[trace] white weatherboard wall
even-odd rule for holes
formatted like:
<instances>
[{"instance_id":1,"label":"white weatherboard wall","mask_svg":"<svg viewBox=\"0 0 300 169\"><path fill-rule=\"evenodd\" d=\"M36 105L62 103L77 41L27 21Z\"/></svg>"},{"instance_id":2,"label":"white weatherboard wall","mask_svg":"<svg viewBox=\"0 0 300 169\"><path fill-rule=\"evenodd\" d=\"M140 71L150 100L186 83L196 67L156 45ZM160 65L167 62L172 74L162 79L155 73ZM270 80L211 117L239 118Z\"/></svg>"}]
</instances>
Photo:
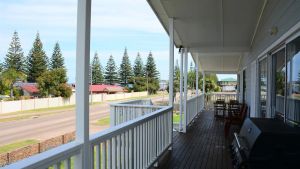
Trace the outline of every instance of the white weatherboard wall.
<instances>
[{"instance_id":1,"label":"white weatherboard wall","mask_svg":"<svg viewBox=\"0 0 300 169\"><path fill-rule=\"evenodd\" d=\"M300 21L299 9L300 5L300 0L269 0L268 2L260 23L252 48L250 60L248 60L248 64L259 56L264 55L263 51L268 48L271 44L277 40L291 29L295 25ZM276 27L278 31L276 35L271 35L270 30L275 27Z\"/></svg>"},{"instance_id":2,"label":"white weatherboard wall","mask_svg":"<svg viewBox=\"0 0 300 169\"><path fill-rule=\"evenodd\" d=\"M11 101L4 101L0 102L0 114L15 112L22 111L38 109L45 108L58 107L63 106L74 105L76 100L75 95L73 95L69 98L56 97L52 98L42 98L25 100ZM100 102L114 100L124 99L138 97L142 97L147 96L147 92L135 92L133 93L129 93L109 94L96 94L90 95L90 102Z\"/></svg>"},{"instance_id":3,"label":"white weatherboard wall","mask_svg":"<svg viewBox=\"0 0 300 169\"><path fill-rule=\"evenodd\" d=\"M275 0L271 1L268 1L266 8L263 13L261 20L250 51L246 56L242 63L244 63L242 67L246 67L246 102L250 107L250 116L255 117L258 115L257 108L257 102L258 104L257 96L258 92L257 88L258 82L257 71L257 67L256 63L259 58L267 55L269 51L275 50L288 38L299 31L300 27L300 16L298 12L300 5L300 1L290 0L281 1L279 0ZM272 35L271 32L271 28L277 29L277 33ZM270 109L270 102L268 106ZM270 112L270 110L267 111Z\"/></svg>"}]
</instances>

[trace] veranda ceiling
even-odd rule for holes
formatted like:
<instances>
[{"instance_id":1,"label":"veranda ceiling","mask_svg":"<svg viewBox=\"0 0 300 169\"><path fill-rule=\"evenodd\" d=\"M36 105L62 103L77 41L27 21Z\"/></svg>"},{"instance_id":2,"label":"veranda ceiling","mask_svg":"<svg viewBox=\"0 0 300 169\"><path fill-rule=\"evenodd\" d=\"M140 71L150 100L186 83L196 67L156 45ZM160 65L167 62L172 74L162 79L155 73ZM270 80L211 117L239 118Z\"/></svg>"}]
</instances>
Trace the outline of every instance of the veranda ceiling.
<instances>
[{"instance_id":1,"label":"veranda ceiling","mask_svg":"<svg viewBox=\"0 0 300 169\"><path fill-rule=\"evenodd\" d=\"M262 0L147 0L168 33L168 18L175 18L174 27L175 31L174 36L175 43L177 47L181 46L189 48L190 51L194 59L198 59L200 62L200 69L209 72L230 73L235 73L240 69L241 61L243 58L249 51L255 37L256 32L266 1Z\"/></svg>"}]
</instances>

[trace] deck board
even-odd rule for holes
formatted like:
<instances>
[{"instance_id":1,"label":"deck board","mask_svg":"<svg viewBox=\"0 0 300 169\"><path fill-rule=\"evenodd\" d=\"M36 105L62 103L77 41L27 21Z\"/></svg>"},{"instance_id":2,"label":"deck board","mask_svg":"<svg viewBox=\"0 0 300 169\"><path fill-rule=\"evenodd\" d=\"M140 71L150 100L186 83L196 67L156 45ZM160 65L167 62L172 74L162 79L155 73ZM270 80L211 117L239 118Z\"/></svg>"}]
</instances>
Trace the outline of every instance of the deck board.
<instances>
[{"instance_id":1,"label":"deck board","mask_svg":"<svg viewBox=\"0 0 300 169\"><path fill-rule=\"evenodd\" d=\"M158 168L161 169L191 169L195 168L200 169L232 169L228 146L230 141L224 137L224 121L219 119L215 119L212 111L203 111L199 116L191 127L190 126L186 134L175 132L173 135L173 148L171 152L167 155Z\"/></svg>"}]
</instances>

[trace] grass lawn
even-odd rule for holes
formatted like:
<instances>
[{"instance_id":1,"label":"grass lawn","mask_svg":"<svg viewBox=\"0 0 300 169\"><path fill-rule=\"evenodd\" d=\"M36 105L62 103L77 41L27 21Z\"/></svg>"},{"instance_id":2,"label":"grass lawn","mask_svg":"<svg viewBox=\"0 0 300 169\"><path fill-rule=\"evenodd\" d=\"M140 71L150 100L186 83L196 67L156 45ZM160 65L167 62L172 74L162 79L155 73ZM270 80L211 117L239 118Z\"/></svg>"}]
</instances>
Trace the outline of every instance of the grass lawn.
<instances>
[{"instance_id":1,"label":"grass lawn","mask_svg":"<svg viewBox=\"0 0 300 169\"><path fill-rule=\"evenodd\" d=\"M106 126L110 125L110 118L108 115L107 117L103 117L98 120L95 124L101 126ZM173 116L173 123L179 123L180 121L180 117L179 113L174 113Z\"/></svg>"},{"instance_id":2,"label":"grass lawn","mask_svg":"<svg viewBox=\"0 0 300 169\"><path fill-rule=\"evenodd\" d=\"M14 150L20 148L33 144L38 143L38 140L23 140L25 141L21 141L5 145L1 146L0 147L0 154L9 152Z\"/></svg>"},{"instance_id":3,"label":"grass lawn","mask_svg":"<svg viewBox=\"0 0 300 169\"><path fill-rule=\"evenodd\" d=\"M110 118L108 115L107 117L103 117L99 119L96 123L97 125L101 126L105 126L110 125Z\"/></svg>"},{"instance_id":4,"label":"grass lawn","mask_svg":"<svg viewBox=\"0 0 300 169\"><path fill-rule=\"evenodd\" d=\"M176 113L174 113L173 116L173 123L179 123L180 121L180 115Z\"/></svg>"}]
</instances>

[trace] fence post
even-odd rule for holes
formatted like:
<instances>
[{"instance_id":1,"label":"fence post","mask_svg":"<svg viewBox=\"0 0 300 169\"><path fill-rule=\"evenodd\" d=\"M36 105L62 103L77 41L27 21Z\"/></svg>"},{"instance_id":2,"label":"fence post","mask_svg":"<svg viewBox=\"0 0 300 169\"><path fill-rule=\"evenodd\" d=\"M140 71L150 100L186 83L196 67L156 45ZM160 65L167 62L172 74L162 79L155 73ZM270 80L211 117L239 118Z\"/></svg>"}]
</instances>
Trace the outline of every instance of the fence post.
<instances>
[{"instance_id":1,"label":"fence post","mask_svg":"<svg viewBox=\"0 0 300 169\"><path fill-rule=\"evenodd\" d=\"M20 102L21 106L20 105L21 109L20 107L21 110L19 111L23 111L23 103L21 98Z\"/></svg>"},{"instance_id":2,"label":"fence post","mask_svg":"<svg viewBox=\"0 0 300 169\"><path fill-rule=\"evenodd\" d=\"M38 146L38 153L41 153L41 143L39 141Z\"/></svg>"},{"instance_id":3,"label":"fence post","mask_svg":"<svg viewBox=\"0 0 300 169\"><path fill-rule=\"evenodd\" d=\"M7 164L11 163L10 162L9 153L7 153Z\"/></svg>"}]
</instances>

